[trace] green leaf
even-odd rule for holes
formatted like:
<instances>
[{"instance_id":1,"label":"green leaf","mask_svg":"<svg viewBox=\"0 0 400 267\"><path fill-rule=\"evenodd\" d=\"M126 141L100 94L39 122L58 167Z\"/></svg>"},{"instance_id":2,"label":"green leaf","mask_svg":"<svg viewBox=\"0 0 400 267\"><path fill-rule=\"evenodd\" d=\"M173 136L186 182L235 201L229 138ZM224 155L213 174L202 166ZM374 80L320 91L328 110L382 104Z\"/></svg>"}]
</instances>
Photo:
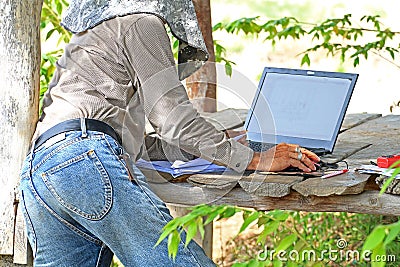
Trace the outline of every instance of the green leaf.
<instances>
[{"instance_id":1,"label":"green leaf","mask_svg":"<svg viewBox=\"0 0 400 267\"><path fill-rule=\"evenodd\" d=\"M262 216L258 219L257 223L258 227L262 227L261 226L266 224L270 221L272 220L268 217L266 216Z\"/></svg>"},{"instance_id":2,"label":"green leaf","mask_svg":"<svg viewBox=\"0 0 400 267\"><path fill-rule=\"evenodd\" d=\"M169 235L168 240L168 251L169 257L175 259L178 251L179 244L181 240L179 232L176 230L175 230Z\"/></svg>"},{"instance_id":3,"label":"green leaf","mask_svg":"<svg viewBox=\"0 0 400 267\"><path fill-rule=\"evenodd\" d=\"M296 252L301 252L306 245L307 247L307 245L304 241L300 240L298 243L297 241L294 247L294 250L298 251Z\"/></svg>"},{"instance_id":4,"label":"green leaf","mask_svg":"<svg viewBox=\"0 0 400 267\"><path fill-rule=\"evenodd\" d=\"M276 248L276 255L279 251L284 250L285 250L294 243L297 239L298 238L296 234L292 234L281 240L281 241L277 247Z\"/></svg>"},{"instance_id":5,"label":"green leaf","mask_svg":"<svg viewBox=\"0 0 400 267\"><path fill-rule=\"evenodd\" d=\"M173 43L173 49L177 49L179 46L179 41L177 38Z\"/></svg>"},{"instance_id":6,"label":"green leaf","mask_svg":"<svg viewBox=\"0 0 400 267\"><path fill-rule=\"evenodd\" d=\"M200 216L196 221L198 228L199 231L202 239L204 239L205 233L205 231L203 223L203 220Z\"/></svg>"},{"instance_id":7,"label":"green leaf","mask_svg":"<svg viewBox=\"0 0 400 267\"><path fill-rule=\"evenodd\" d=\"M245 219L239 231L239 233L243 232L251 223L257 219L258 219L259 215L259 212L255 211L253 212L247 217Z\"/></svg>"},{"instance_id":8,"label":"green leaf","mask_svg":"<svg viewBox=\"0 0 400 267\"><path fill-rule=\"evenodd\" d=\"M196 236L197 232L197 225L195 221L191 221L187 228L187 231L185 243L185 247L187 247L187 246L192 239Z\"/></svg>"},{"instance_id":9,"label":"green leaf","mask_svg":"<svg viewBox=\"0 0 400 267\"><path fill-rule=\"evenodd\" d=\"M61 2L58 2L56 8L58 14L61 14L63 9L63 6Z\"/></svg>"},{"instance_id":10,"label":"green leaf","mask_svg":"<svg viewBox=\"0 0 400 267\"><path fill-rule=\"evenodd\" d=\"M47 34L46 35L45 40L48 40L49 39L56 29L52 28L54 29L49 30Z\"/></svg>"},{"instance_id":11,"label":"green leaf","mask_svg":"<svg viewBox=\"0 0 400 267\"><path fill-rule=\"evenodd\" d=\"M371 267L384 267L386 262L381 260L379 261L376 259L381 259L386 257L386 249L384 245L383 244L379 244L372 252L371 259L372 259L371 263Z\"/></svg>"},{"instance_id":12,"label":"green leaf","mask_svg":"<svg viewBox=\"0 0 400 267\"><path fill-rule=\"evenodd\" d=\"M205 220L204 225L206 225L212 222L220 213L220 211L218 210L216 210L214 211L208 215L206 221Z\"/></svg>"},{"instance_id":13,"label":"green leaf","mask_svg":"<svg viewBox=\"0 0 400 267\"><path fill-rule=\"evenodd\" d=\"M385 240L383 244L386 246L389 244L399 236L400 230L400 223L396 223L398 224L393 225L390 227L389 228L389 234L387 235Z\"/></svg>"},{"instance_id":14,"label":"green leaf","mask_svg":"<svg viewBox=\"0 0 400 267\"><path fill-rule=\"evenodd\" d=\"M223 22L218 22L220 23L215 24L212 29L212 31L215 31L223 29L224 27L222 23Z\"/></svg>"},{"instance_id":15,"label":"green leaf","mask_svg":"<svg viewBox=\"0 0 400 267\"><path fill-rule=\"evenodd\" d=\"M391 48L387 47L386 48L386 49L389 53L392 59L394 60L395 58L395 54L393 50Z\"/></svg>"},{"instance_id":16,"label":"green leaf","mask_svg":"<svg viewBox=\"0 0 400 267\"><path fill-rule=\"evenodd\" d=\"M301 65L308 64L306 65L310 66L310 59L308 54L304 54L304 55L301 61Z\"/></svg>"},{"instance_id":17,"label":"green leaf","mask_svg":"<svg viewBox=\"0 0 400 267\"><path fill-rule=\"evenodd\" d=\"M232 64L231 66L230 62L226 62L225 66L225 70L226 76L227 74L230 78L232 75Z\"/></svg>"},{"instance_id":18,"label":"green leaf","mask_svg":"<svg viewBox=\"0 0 400 267\"><path fill-rule=\"evenodd\" d=\"M271 212L268 214L277 220L282 221L286 221L289 216L289 212L284 211L280 210L276 210Z\"/></svg>"},{"instance_id":19,"label":"green leaf","mask_svg":"<svg viewBox=\"0 0 400 267\"><path fill-rule=\"evenodd\" d=\"M277 221L273 221L269 223L264 225L264 228L260 235L259 235L257 239L257 243L261 243L263 246L265 243L266 237L270 234L278 229L280 223Z\"/></svg>"},{"instance_id":20,"label":"green leaf","mask_svg":"<svg viewBox=\"0 0 400 267\"><path fill-rule=\"evenodd\" d=\"M372 251L374 249L382 243L385 237L385 229L381 226L377 226L371 233L367 238L363 246L363 251L370 250Z\"/></svg>"},{"instance_id":21,"label":"green leaf","mask_svg":"<svg viewBox=\"0 0 400 267\"><path fill-rule=\"evenodd\" d=\"M225 218L229 218L233 216L235 213L236 215L237 209L235 207L229 206L227 207L226 207L220 216L220 219Z\"/></svg>"},{"instance_id":22,"label":"green leaf","mask_svg":"<svg viewBox=\"0 0 400 267\"><path fill-rule=\"evenodd\" d=\"M257 260L253 259L252 259L245 265L248 267L257 267L259 266L259 262Z\"/></svg>"},{"instance_id":23,"label":"green leaf","mask_svg":"<svg viewBox=\"0 0 400 267\"><path fill-rule=\"evenodd\" d=\"M353 65L355 68L358 64L359 66L359 57L357 56L354 60Z\"/></svg>"},{"instance_id":24,"label":"green leaf","mask_svg":"<svg viewBox=\"0 0 400 267\"><path fill-rule=\"evenodd\" d=\"M394 179L400 172L400 168L396 168L393 172L390 178L385 182L380 191L380 194L383 194ZM400 165L400 161L398 161L394 163L389 167L388 171L392 169L393 169L393 167L398 165L399 163Z\"/></svg>"},{"instance_id":25,"label":"green leaf","mask_svg":"<svg viewBox=\"0 0 400 267\"><path fill-rule=\"evenodd\" d=\"M181 218L177 218L168 222L163 228L162 234L160 236L158 240L154 246L155 247L159 245L162 241L163 240L172 232L179 226L179 219Z\"/></svg>"}]
</instances>

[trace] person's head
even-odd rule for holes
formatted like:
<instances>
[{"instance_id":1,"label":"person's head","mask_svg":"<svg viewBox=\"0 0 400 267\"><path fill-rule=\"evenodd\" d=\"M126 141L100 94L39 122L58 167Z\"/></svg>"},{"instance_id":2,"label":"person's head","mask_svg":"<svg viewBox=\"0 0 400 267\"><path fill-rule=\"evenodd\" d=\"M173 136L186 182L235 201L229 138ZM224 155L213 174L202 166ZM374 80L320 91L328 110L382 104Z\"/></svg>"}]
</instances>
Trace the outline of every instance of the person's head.
<instances>
[{"instance_id":1,"label":"person's head","mask_svg":"<svg viewBox=\"0 0 400 267\"><path fill-rule=\"evenodd\" d=\"M201 67L208 58L208 54L202 34L199 28L196 15L193 4L191 0L71 0L68 8L61 23L66 29L74 33L80 33L94 27L104 21L118 16L122 16L137 13L148 13L156 15L162 19L170 28L172 33L179 41L178 67L180 79L184 79Z\"/></svg>"}]
</instances>

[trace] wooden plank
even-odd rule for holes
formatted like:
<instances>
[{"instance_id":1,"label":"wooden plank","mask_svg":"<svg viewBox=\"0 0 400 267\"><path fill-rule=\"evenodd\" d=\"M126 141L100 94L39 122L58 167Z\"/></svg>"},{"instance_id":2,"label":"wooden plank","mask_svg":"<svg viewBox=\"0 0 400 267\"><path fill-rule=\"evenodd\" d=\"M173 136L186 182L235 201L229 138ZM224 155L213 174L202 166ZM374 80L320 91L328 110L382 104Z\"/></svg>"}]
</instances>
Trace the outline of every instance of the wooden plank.
<instances>
[{"instance_id":1,"label":"wooden plank","mask_svg":"<svg viewBox=\"0 0 400 267\"><path fill-rule=\"evenodd\" d=\"M201 116L203 117L209 122L212 124L219 130L234 129L243 126L247 116L248 110L246 109L234 109L230 108L218 112L212 113L201 112Z\"/></svg>"},{"instance_id":2,"label":"wooden plank","mask_svg":"<svg viewBox=\"0 0 400 267\"><path fill-rule=\"evenodd\" d=\"M371 146L356 153L350 156L347 160L350 162L354 160L362 160L368 164L370 160L375 161L379 156L400 153L399 143L400 145L400 116L392 115L382 117L369 121L347 131L339 135L340 140L357 140L357 142L367 143L371 143Z\"/></svg>"},{"instance_id":3,"label":"wooden plank","mask_svg":"<svg viewBox=\"0 0 400 267\"><path fill-rule=\"evenodd\" d=\"M342 138L338 138L340 139L337 141L332 154L327 154L322 156L321 159L324 161L331 163L336 163L341 161L362 150L367 148L373 144L369 143L364 143L360 142L343 140Z\"/></svg>"},{"instance_id":4,"label":"wooden plank","mask_svg":"<svg viewBox=\"0 0 400 267\"><path fill-rule=\"evenodd\" d=\"M346 195L349 194L357 194L361 193L364 189L364 187L368 180L369 176L370 175L360 174L356 172L349 172L347 173L333 177L324 179L320 178L310 178L302 182L294 184L292 188L299 193L304 196L314 195L317 196Z\"/></svg>"},{"instance_id":5,"label":"wooden plank","mask_svg":"<svg viewBox=\"0 0 400 267\"><path fill-rule=\"evenodd\" d=\"M359 113L355 114L346 114L340 132L343 132L362 124L368 121L378 118L382 116L381 114L380 114Z\"/></svg>"},{"instance_id":6,"label":"wooden plank","mask_svg":"<svg viewBox=\"0 0 400 267\"><path fill-rule=\"evenodd\" d=\"M288 195L290 193L290 189L292 185L303 180L303 176L271 175L260 174L256 173L242 176L242 175L231 173L229 174L199 174L190 176L187 180L188 183L192 185L209 189L221 189L228 190L234 188L238 183L246 192L260 196L280 197Z\"/></svg>"},{"instance_id":7,"label":"wooden plank","mask_svg":"<svg viewBox=\"0 0 400 267\"><path fill-rule=\"evenodd\" d=\"M13 262L13 256L0 255L0 266L3 267L21 267L21 265ZM23 267L31 267L33 266L33 262L28 262L28 264L27 265L23 265Z\"/></svg>"},{"instance_id":8,"label":"wooden plank","mask_svg":"<svg viewBox=\"0 0 400 267\"><path fill-rule=\"evenodd\" d=\"M239 184L247 193L258 196L278 197L282 197L290 194L292 186L304 180L303 176L295 176L273 175L263 175L255 173L247 177L243 177L239 182Z\"/></svg>"},{"instance_id":9,"label":"wooden plank","mask_svg":"<svg viewBox=\"0 0 400 267\"><path fill-rule=\"evenodd\" d=\"M26 265L27 264L33 262L33 258L31 249L28 243L27 234L25 228L26 227L19 227L15 229L14 252L14 263ZM18 205L18 208L16 218L16 225L18 225L25 226L25 222L23 216L21 208L21 205Z\"/></svg>"},{"instance_id":10,"label":"wooden plank","mask_svg":"<svg viewBox=\"0 0 400 267\"><path fill-rule=\"evenodd\" d=\"M13 243L15 216L14 206L15 196L14 192L18 182L22 161L26 156L32 134L34 130L38 115L39 74L40 66L40 39L39 32L40 16L42 1L38 0L30 1L0 1L0 9L2 13L0 17L0 67L0 82L2 89L0 96L0 127L1 131L0 138L1 147L0 152L0 168L2 172L0 178L0 186L1 190L0 199L0 254L11 255L13 251ZM15 227L23 229L22 224Z\"/></svg>"},{"instance_id":11,"label":"wooden plank","mask_svg":"<svg viewBox=\"0 0 400 267\"><path fill-rule=\"evenodd\" d=\"M231 172L233 173L215 174L196 174L189 177L188 176L187 182L195 186L211 188L220 189L229 189L235 187L242 176L238 174Z\"/></svg>"},{"instance_id":12,"label":"wooden plank","mask_svg":"<svg viewBox=\"0 0 400 267\"><path fill-rule=\"evenodd\" d=\"M236 187L228 191L194 187L186 183L175 184L167 183L165 184L149 184L153 190L161 199L167 203L174 203L175 205L192 206L205 203L215 205L220 205L222 204L253 208L261 210L271 210L275 209L305 211L316 212L342 212L363 213L381 215L400 216L400 196L386 194L380 195L378 190L368 190L356 195L337 195L321 197L319 196L304 196L297 192L291 192L291 194L281 198L257 196L246 192L241 187ZM180 192L178 194L171 192Z\"/></svg>"}]
</instances>

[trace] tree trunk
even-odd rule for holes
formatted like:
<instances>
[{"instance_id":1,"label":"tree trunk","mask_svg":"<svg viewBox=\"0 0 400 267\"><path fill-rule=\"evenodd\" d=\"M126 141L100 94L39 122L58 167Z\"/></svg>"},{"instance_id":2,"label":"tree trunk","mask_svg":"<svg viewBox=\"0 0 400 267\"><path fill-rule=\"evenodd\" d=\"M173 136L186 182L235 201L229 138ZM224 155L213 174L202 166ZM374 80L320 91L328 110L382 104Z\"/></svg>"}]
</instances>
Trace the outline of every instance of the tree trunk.
<instances>
[{"instance_id":1,"label":"tree trunk","mask_svg":"<svg viewBox=\"0 0 400 267\"><path fill-rule=\"evenodd\" d=\"M15 241L22 236L14 233L22 233L23 244L26 248L26 238L20 224L15 227L18 200L17 189L21 165L27 153L31 137L35 127L38 116L39 75L40 63L40 33L39 29L42 0L0 0L0 80L1 87L0 102L0 127L1 131L0 138L0 186L1 190L0 199L0 255L13 255L19 247L14 247Z\"/></svg>"},{"instance_id":2,"label":"tree trunk","mask_svg":"<svg viewBox=\"0 0 400 267\"><path fill-rule=\"evenodd\" d=\"M198 110L199 111L216 112L216 74L214 48L212 33L211 11L210 4L210 0L193 0L200 28L203 34L210 57L207 63L198 71L186 79L186 82L189 98L194 100L193 103Z\"/></svg>"}]
</instances>

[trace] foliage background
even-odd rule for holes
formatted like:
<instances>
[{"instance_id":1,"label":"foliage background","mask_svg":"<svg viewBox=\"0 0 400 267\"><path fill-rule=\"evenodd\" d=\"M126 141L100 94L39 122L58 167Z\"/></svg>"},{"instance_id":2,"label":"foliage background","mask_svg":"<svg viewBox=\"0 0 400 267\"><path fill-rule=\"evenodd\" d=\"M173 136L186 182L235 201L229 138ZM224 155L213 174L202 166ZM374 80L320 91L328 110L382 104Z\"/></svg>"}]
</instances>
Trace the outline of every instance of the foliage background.
<instances>
[{"instance_id":1,"label":"foliage background","mask_svg":"<svg viewBox=\"0 0 400 267\"><path fill-rule=\"evenodd\" d=\"M384 27L389 27L394 31L400 31L400 27L398 23L398 11L400 7L400 2L393 0L384 0L378 1L374 0L354 1L334 0L328 1L306 0L257 0L251 1L229 0L212 0L212 16L214 24L222 21L226 22L235 20L242 17L253 17L260 16L261 20L278 19L285 16L294 17L303 22L318 23L328 18L340 18L347 14L352 13L352 21L358 21L363 15L380 15ZM354 69L352 59L342 64L339 58L326 57L326 51L313 54L310 54L311 62L310 68L331 71L338 71L355 72L360 74L348 111L350 113L358 113L363 112L389 114L389 109L394 101L400 100L400 96L398 92L399 74L399 68L374 55L370 55L367 61L361 57L360 64ZM229 51L227 57L236 63L234 68L251 79L255 85L251 90L255 89L263 67L268 66L296 68L300 67L301 58L298 54L310 47L311 38L303 38L295 42L290 39L282 40L273 47L270 42L263 42L263 38L256 38L252 35L245 36L241 34L237 36L221 31L214 33L214 38ZM230 99L229 102L243 108L247 105L236 99ZM221 89L218 93L220 97L227 95L225 91ZM358 26L361 24L356 22L352 26ZM253 90L250 94L249 99L253 97ZM229 12L221 12L221 10L229 10ZM399 65L399 57L395 61Z\"/></svg>"}]
</instances>

